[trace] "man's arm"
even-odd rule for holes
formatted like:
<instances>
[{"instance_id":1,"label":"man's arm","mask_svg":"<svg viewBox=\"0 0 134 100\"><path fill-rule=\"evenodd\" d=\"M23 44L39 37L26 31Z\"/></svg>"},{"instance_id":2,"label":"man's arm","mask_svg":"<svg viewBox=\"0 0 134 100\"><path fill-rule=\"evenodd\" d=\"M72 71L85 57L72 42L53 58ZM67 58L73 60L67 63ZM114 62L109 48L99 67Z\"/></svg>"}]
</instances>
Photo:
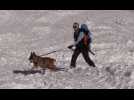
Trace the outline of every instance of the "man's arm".
<instances>
[{"instance_id":1,"label":"man's arm","mask_svg":"<svg viewBox=\"0 0 134 100\"><path fill-rule=\"evenodd\" d=\"M84 36L83 32L80 32L80 34L77 40L74 44L75 47L81 40L82 40Z\"/></svg>"},{"instance_id":2,"label":"man's arm","mask_svg":"<svg viewBox=\"0 0 134 100\"><path fill-rule=\"evenodd\" d=\"M80 34L77 40L77 41L74 42L74 44L68 46L69 49L72 49L72 47L77 45L83 38L84 36L83 32L80 32Z\"/></svg>"}]
</instances>

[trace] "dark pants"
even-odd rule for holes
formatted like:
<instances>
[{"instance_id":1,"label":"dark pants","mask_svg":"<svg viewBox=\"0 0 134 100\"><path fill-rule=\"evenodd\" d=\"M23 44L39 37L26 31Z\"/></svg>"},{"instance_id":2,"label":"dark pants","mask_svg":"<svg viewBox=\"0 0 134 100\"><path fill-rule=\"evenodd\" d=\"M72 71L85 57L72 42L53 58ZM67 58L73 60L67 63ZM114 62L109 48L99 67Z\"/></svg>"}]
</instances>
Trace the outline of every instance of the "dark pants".
<instances>
[{"instance_id":1,"label":"dark pants","mask_svg":"<svg viewBox=\"0 0 134 100\"><path fill-rule=\"evenodd\" d=\"M87 48L77 48L76 46L76 50L75 48L74 52L72 56L71 63L71 67L76 67L76 61L80 53L82 53L82 55L89 66L91 66L95 67L95 66L94 62L90 59L89 55L88 51L89 52Z\"/></svg>"}]
</instances>

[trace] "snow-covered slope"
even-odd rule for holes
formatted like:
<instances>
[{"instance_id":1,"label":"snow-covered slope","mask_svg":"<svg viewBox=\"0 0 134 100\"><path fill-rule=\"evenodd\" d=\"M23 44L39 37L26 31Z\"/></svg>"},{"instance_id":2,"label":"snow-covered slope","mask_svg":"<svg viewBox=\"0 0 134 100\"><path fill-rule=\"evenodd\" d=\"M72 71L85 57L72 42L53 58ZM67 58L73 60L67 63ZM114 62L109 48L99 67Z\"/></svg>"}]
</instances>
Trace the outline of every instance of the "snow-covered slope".
<instances>
[{"instance_id":1,"label":"snow-covered slope","mask_svg":"<svg viewBox=\"0 0 134 100\"><path fill-rule=\"evenodd\" d=\"M25 88L30 88L39 89L37 88L45 89L47 88L52 89L59 88L57 89L66 88L77 88L81 89L82 88L89 89L94 88L98 89L105 88L109 89L112 88L134 88L134 61L134 15L134 11L120 10L84 10L49 10L25 10L9 10L1 10L0 13L0 88L18 89ZM65 50L48 55L47 56L55 58L57 61L57 66L67 68L69 68L72 52L65 48L73 42L73 31L72 26L73 22L86 23L89 27L93 35L93 41L92 48L96 55L94 56L90 55L95 62L97 66L97 70L93 68L88 66L80 55L77 61L77 68L72 70L65 71L52 72L48 69L44 75L38 73L25 75L20 73L18 74L12 73L16 70L21 71L28 70L32 67L29 63L28 58L31 51L35 51L39 55L50 52L50 51L57 50L61 48L65 49Z\"/></svg>"}]
</instances>

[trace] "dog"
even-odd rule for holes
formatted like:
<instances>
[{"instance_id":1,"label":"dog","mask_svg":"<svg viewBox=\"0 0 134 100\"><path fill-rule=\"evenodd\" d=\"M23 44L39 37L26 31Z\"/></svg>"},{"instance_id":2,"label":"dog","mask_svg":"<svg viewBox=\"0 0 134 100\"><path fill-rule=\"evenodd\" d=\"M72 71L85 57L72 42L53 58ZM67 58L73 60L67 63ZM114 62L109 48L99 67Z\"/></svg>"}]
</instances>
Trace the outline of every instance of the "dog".
<instances>
[{"instance_id":1,"label":"dog","mask_svg":"<svg viewBox=\"0 0 134 100\"><path fill-rule=\"evenodd\" d=\"M49 69L53 71L55 71L59 69L60 68L57 68L55 64L56 61L57 60L49 57L43 57L36 55L36 53L35 52L31 52L29 59L30 63L34 63L33 64L32 70L33 69L37 68L35 69L40 68L44 69L42 70Z\"/></svg>"}]
</instances>

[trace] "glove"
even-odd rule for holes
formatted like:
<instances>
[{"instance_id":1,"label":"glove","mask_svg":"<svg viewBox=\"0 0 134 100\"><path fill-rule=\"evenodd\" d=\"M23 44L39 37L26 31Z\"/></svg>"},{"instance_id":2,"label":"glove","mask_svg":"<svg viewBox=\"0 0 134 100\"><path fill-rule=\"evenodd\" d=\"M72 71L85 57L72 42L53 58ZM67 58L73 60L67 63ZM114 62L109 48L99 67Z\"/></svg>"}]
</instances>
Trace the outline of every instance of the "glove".
<instances>
[{"instance_id":1,"label":"glove","mask_svg":"<svg viewBox=\"0 0 134 100\"><path fill-rule=\"evenodd\" d=\"M75 45L71 45L66 48L73 49L71 48Z\"/></svg>"}]
</instances>

